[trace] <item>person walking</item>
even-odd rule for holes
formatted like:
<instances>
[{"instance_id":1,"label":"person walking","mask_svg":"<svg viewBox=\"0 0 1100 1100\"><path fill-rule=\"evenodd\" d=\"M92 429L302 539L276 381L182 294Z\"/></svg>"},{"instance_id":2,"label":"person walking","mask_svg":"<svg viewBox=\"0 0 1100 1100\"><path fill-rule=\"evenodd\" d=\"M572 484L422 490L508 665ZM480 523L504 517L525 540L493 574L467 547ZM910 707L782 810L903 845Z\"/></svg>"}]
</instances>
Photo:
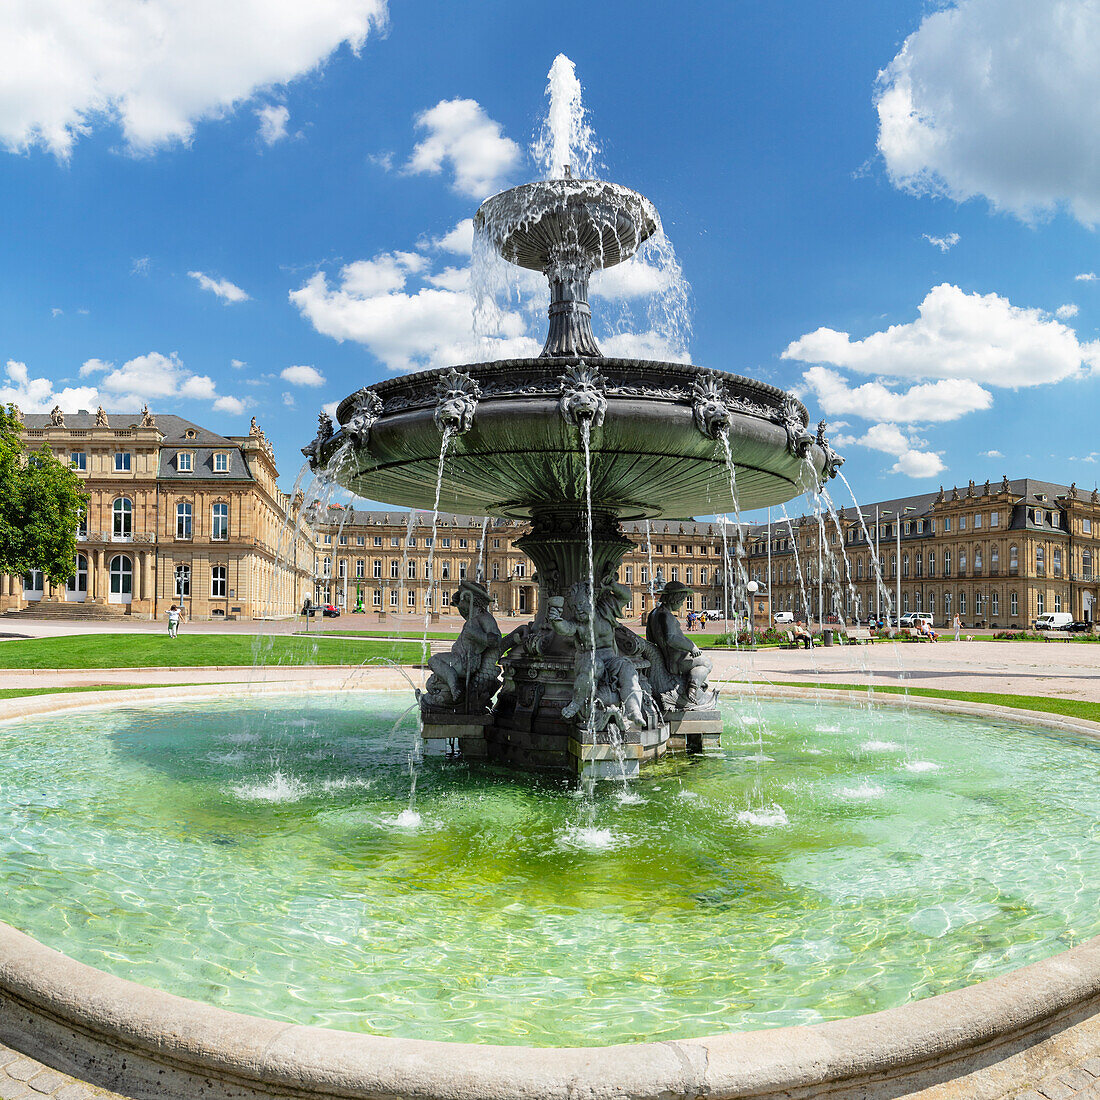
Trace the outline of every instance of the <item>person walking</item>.
<instances>
[{"instance_id":1,"label":"person walking","mask_svg":"<svg viewBox=\"0 0 1100 1100\"><path fill-rule=\"evenodd\" d=\"M180 621L182 616L182 607L178 607L174 603L170 608L167 614L168 622L168 630L170 638L176 638Z\"/></svg>"},{"instance_id":2,"label":"person walking","mask_svg":"<svg viewBox=\"0 0 1100 1100\"><path fill-rule=\"evenodd\" d=\"M962 622L960 614L956 612L953 619L954 639L957 643L960 639L960 634L962 626Z\"/></svg>"}]
</instances>

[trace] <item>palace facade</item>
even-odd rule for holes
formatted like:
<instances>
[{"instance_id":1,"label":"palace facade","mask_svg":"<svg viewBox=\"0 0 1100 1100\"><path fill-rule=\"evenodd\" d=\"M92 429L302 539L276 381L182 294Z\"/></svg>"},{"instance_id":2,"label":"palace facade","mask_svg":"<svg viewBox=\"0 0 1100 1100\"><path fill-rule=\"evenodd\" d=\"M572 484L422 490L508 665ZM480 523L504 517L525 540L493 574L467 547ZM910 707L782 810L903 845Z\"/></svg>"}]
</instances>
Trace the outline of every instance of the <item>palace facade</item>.
<instances>
[{"instance_id":1,"label":"palace facade","mask_svg":"<svg viewBox=\"0 0 1100 1100\"><path fill-rule=\"evenodd\" d=\"M957 613L966 627L1027 628L1044 612L1067 612L1078 620L1095 620L1100 603L1100 497L1097 492L1030 479L1004 480L953 488L849 508L753 527L746 532L746 564L749 574L770 589L773 611L790 610L799 618L843 617L846 621L887 614L887 593L890 609L931 613L936 624L948 625Z\"/></svg>"},{"instance_id":2,"label":"palace facade","mask_svg":"<svg viewBox=\"0 0 1100 1100\"><path fill-rule=\"evenodd\" d=\"M87 511L78 533L74 577L65 585L54 587L38 569L24 576L0 576L0 610L110 617L117 615L161 617L172 603L182 604L187 615L197 619L278 617L294 614L313 588L313 552L308 532L297 531L297 503L278 489L273 449L254 419L248 436L223 437L175 415L90 413L65 414L56 408L52 414L24 414L22 437L28 452L47 444L54 456L70 462L88 493Z\"/></svg>"}]
</instances>

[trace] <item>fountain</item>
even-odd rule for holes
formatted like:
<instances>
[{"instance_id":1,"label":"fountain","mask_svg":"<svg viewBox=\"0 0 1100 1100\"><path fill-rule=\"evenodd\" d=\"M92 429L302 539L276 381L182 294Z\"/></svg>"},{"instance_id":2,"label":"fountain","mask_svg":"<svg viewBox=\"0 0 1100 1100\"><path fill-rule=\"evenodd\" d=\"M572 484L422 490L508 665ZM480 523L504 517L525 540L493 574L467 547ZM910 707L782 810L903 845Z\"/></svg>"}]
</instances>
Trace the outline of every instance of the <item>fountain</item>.
<instances>
[{"instance_id":1,"label":"fountain","mask_svg":"<svg viewBox=\"0 0 1100 1100\"><path fill-rule=\"evenodd\" d=\"M675 612L689 590L668 585L643 638L619 622L630 593L615 581L620 562L631 545L621 526L623 520L680 519L730 504L734 512L778 504L833 475L841 461L823 435L810 433L807 411L793 396L760 381L688 364L606 357L594 338L587 292L591 275L630 259L661 226L651 201L626 187L596 179L576 179L563 163L560 177L520 185L487 199L476 213L475 228L483 244L514 265L545 274L550 292L548 336L540 356L422 371L364 387L338 404L338 430L328 423L304 452L318 468L340 451L339 483L356 493L412 509L447 510L529 520L532 529L517 543L535 564L540 599L534 620L502 637L488 610L488 592L478 583L466 582L456 598L467 623L452 653L431 660L432 676L420 698L426 751L444 751L456 742L463 756L600 777L632 776L671 747L701 748L722 732L715 694L706 683L709 663L680 631Z\"/></svg>"}]
</instances>

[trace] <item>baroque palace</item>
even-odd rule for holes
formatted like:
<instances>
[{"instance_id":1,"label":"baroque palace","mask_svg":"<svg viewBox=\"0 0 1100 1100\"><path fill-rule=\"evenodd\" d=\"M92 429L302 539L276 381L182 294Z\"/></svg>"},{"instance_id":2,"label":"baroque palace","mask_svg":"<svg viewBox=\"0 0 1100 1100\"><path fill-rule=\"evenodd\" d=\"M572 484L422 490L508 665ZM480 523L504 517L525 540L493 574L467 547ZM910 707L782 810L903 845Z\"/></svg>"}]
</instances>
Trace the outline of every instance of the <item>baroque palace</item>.
<instances>
[{"instance_id":1,"label":"baroque palace","mask_svg":"<svg viewBox=\"0 0 1100 1100\"><path fill-rule=\"evenodd\" d=\"M0 610L31 610L40 614L104 618L127 614L153 618L162 616L172 603L182 604L187 615L198 619L275 617L295 614L313 584L313 551L308 536L299 532L292 549L299 503L279 490L273 450L254 418L248 436L223 437L175 415L89 413L64 414L57 408L50 414L24 414L22 438L29 452L45 444L78 473L89 495L87 512L78 534L74 578L55 589L39 570L22 577L0 576Z\"/></svg>"},{"instance_id":2,"label":"baroque palace","mask_svg":"<svg viewBox=\"0 0 1100 1100\"><path fill-rule=\"evenodd\" d=\"M56 590L37 571L24 577L0 576L0 610L95 616L128 614L159 618L174 601L198 619L279 617L297 614L306 600L372 616L432 614L458 617L449 600L455 586L466 577L483 579L501 617L527 617L537 612L537 581L516 542L528 529L522 522L440 514L433 544L431 515L336 506L306 508L279 490L272 448L254 419L248 435L223 437L174 415L54 412L23 417L28 450L46 443L78 471L89 493L88 514L79 533L75 577ZM758 627L782 610L809 621L849 621L886 613L885 592L902 610L930 612L938 625L950 623L957 611L966 626L1025 627L1046 611L1067 611L1076 619L1093 620L1100 605L1100 501L1097 493L1031 479L1005 480L878 502L744 527L740 542L734 524L687 520L624 524L637 546L623 561L618 578L633 594L625 616L642 618L665 582L678 581L694 589L683 610L735 613L723 561L740 559L744 573L759 584L754 610Z\"/></svg>"}]
</instances>

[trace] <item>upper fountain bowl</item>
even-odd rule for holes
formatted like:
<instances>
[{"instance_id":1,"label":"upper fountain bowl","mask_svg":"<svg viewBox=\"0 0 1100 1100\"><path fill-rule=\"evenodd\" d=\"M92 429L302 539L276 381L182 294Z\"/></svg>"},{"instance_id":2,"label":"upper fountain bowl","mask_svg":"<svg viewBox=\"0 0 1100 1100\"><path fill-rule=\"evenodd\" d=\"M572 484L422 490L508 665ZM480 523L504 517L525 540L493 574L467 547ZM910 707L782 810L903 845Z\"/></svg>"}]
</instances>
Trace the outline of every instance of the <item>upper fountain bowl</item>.
<instances>
[{"instance_id":1,"label":"upper fountain bowl","mask_svg":"<svg viewBox=\"0 0 1100 1100\"><path fill-rule=\"evenodd\" d=\"M634 255L642 243L658 229L659 219L653 204L641 194L619 185L598 180L565 178L532 182L500 193L484 201L475 216L475 228L508 262L544 273L559 256L580 254L587 259L592 270L614 266Z\"/></svg>"}]
</instances>

